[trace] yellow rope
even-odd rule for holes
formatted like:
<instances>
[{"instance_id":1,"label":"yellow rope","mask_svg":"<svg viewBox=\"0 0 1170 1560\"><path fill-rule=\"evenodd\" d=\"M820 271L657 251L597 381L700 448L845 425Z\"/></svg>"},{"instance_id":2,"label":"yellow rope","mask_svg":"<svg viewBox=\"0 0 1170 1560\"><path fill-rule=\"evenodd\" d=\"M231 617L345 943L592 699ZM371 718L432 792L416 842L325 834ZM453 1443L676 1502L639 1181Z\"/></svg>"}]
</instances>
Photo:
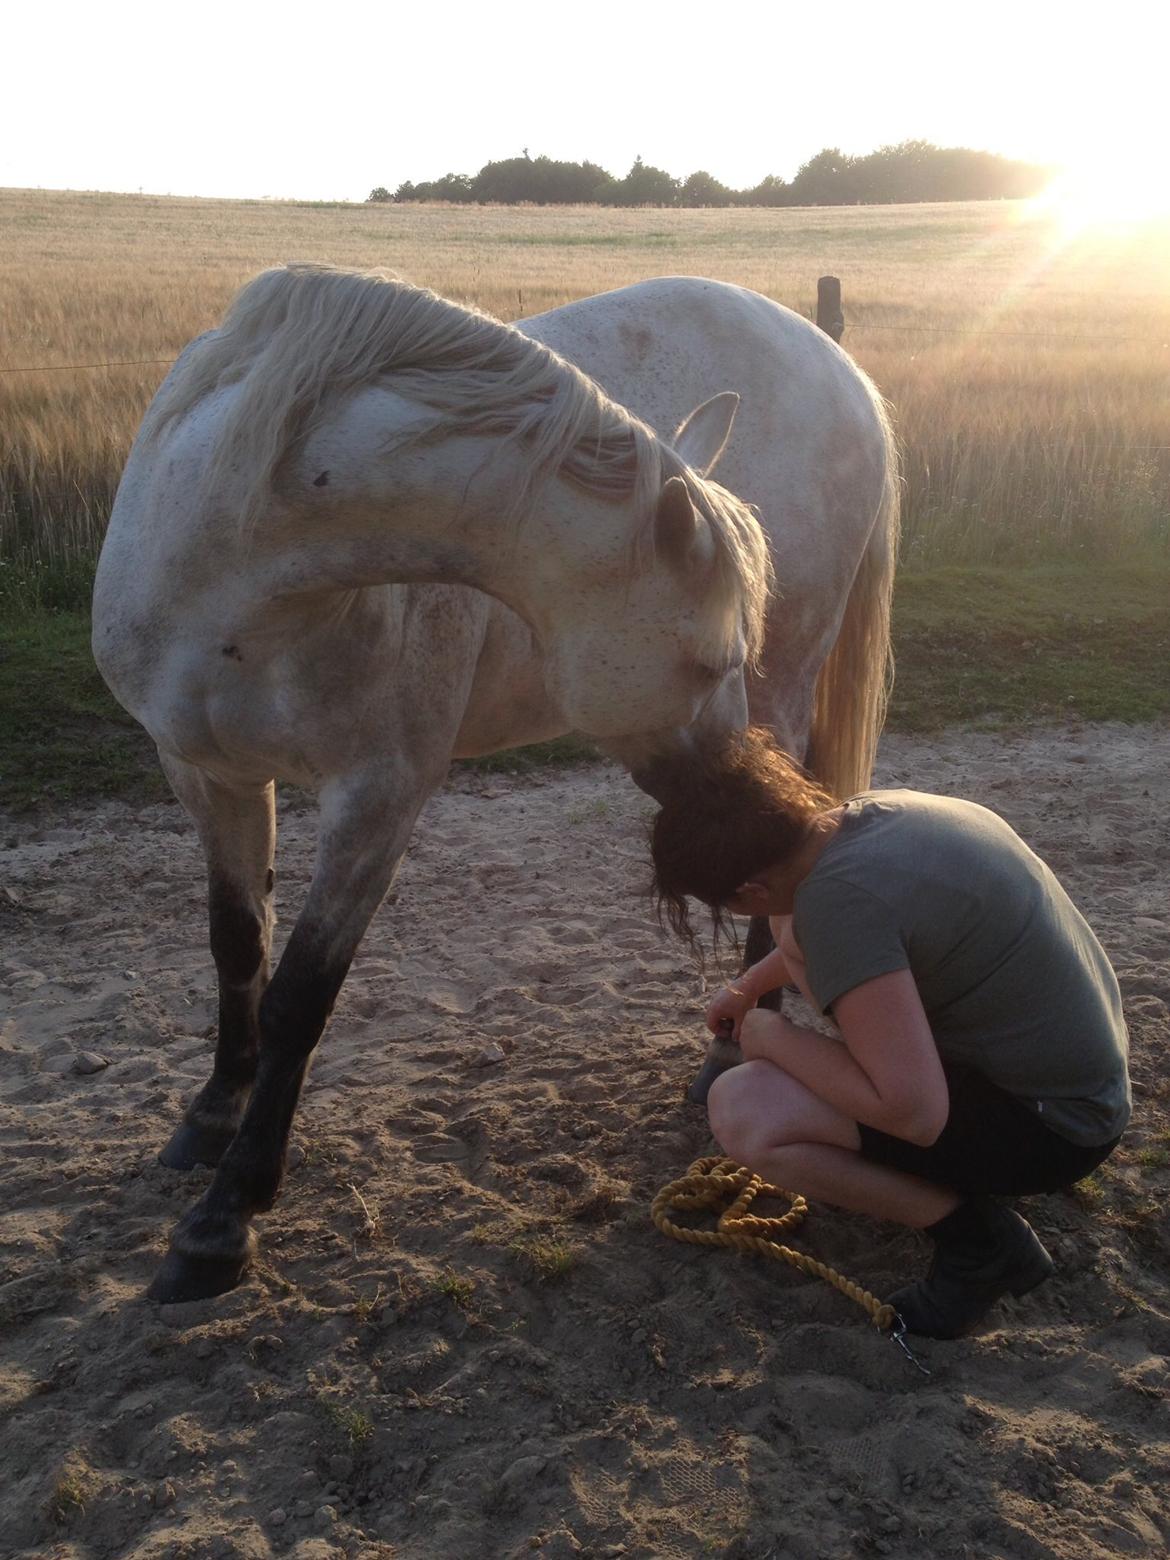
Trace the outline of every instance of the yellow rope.
<instances>
[{"instance_id":1,"label":"yellow rope","mask_svg":"<svg viewBox=\"0 0 1170 1560\"><path fill-rule=\"evenodd\" d=\"M685 1175L662 1188L653 1201L650 1214L656 1227L666 1236L695 1245L717 1245L778 1258L831 1284L868 1312L875 1326L883 1331L893 1327L897 1314L893 1308L830 1267L769 1237L797 1227L809 1208L804 1197L763 1181L759 1176L728 1158L713 1156L695 1160ZM679 1226L667 1216L670 1211L709 1209L719 1215L716 1230ZM780 1217L761 1217L747 1212L755 1197L768 1195L790 1199L791 1209Z\"/></svg>"}]
</instances>

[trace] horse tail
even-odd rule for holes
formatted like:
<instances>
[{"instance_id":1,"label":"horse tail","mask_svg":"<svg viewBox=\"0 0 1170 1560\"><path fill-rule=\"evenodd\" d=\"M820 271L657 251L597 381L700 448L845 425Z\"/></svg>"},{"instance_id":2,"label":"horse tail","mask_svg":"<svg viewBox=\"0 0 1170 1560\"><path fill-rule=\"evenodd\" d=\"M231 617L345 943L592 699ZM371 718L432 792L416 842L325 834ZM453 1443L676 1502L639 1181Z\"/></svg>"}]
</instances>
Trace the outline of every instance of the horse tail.
<instances>
[{"instance_id":1,"label":"horse tail","mask_svg":"<svg viewBox=\"0 0 1170 1560\"><path fill-rule=\"evenodd\" d=\"M848 596L839 635L817 678L806 766L836 796L846 798L868 788L893 681L891 610L899 538L901 482L897 446L887 410L875 390L874 395L884 443L884 475L879 507Z\"/></svg>"}]
</instances>

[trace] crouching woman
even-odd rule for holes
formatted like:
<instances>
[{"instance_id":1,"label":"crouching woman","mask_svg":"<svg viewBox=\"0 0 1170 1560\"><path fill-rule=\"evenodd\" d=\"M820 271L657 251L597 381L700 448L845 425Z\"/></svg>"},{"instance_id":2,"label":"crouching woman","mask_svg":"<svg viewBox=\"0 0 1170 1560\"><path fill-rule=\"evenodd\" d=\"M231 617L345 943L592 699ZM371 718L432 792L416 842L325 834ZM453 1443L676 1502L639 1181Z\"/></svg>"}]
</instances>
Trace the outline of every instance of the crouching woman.
<instances>
[{"instance_id":1,"label":"crouching woman","mask_svg":"<svg viewBox=\"0 0 1170 1560\"><path fill-rule=\"evenodd\" d=\"M777 948L718 994L707 1011L710 1028L730 1018L746 1060L715 1079L708 1101L712 1131L726 1153L771 1181L841 1207L920 1229L934 1242L928 1274L889 1297L912 1332L945 1339L966 1333L1003 1295L1027 1293L1054 1271L1051 1258L1025 1218L999 1199L1058 1191L1088 1174L1115 1149L1130 1115L1126 1033L1116 978L1098 941L1051 871L997 815L973 803L906 790L869 791L837 805L760 731L750 731L698 763L654 820L652 846L659 908L679 934L691 938L687 898L709 905L718 927L726 914L770 917ZM835 1023L844 1043L754 1006L765 993L791 983Z\"/></svg>"}]
</instances>

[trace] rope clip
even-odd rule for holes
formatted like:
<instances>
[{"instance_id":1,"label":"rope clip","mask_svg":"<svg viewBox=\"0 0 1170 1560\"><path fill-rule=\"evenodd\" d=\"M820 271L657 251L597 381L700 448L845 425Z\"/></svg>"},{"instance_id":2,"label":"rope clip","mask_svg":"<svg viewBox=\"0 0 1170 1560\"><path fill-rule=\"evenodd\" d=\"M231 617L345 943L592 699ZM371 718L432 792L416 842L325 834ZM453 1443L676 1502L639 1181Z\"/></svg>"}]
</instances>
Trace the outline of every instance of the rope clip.
<instances>
[{"instance_id":1,"label":"rope clip","mask_svg":"<svg viewBox=\"0 0 1170 1560\"><path fill-rule=\"evenodd\" d=\"M902 1351L910 1362L923 1374L928 1377L933 1373L917 1357L905 1341L907 1330L905 1322L901 1315L895 1311L895 1319L889 1335Z\"/></svg>"}]
</instances>

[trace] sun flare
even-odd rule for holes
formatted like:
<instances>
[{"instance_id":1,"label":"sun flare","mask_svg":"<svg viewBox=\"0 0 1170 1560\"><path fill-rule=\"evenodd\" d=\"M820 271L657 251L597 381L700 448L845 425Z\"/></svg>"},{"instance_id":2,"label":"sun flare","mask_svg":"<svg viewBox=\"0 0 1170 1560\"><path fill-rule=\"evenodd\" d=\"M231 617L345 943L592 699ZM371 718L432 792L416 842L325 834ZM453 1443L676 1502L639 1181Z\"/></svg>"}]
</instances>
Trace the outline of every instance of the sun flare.
<instances>
[{"instance_id":1,"label":"sun flare","mask_svg":"<svg viewBox=\"0 0 1170 1560\"><path fill-rule=\"evenodd\" d=\"M1127 155L1120 147L1115 155L1098 157L1063 170L1034 201L1037 210L1056 219L1068 235L1072 236L1093 228L1130 226L1170 219L1170 183L1164 170L1151 161L1127 161Z\"/></svg>"}]
</instances>

